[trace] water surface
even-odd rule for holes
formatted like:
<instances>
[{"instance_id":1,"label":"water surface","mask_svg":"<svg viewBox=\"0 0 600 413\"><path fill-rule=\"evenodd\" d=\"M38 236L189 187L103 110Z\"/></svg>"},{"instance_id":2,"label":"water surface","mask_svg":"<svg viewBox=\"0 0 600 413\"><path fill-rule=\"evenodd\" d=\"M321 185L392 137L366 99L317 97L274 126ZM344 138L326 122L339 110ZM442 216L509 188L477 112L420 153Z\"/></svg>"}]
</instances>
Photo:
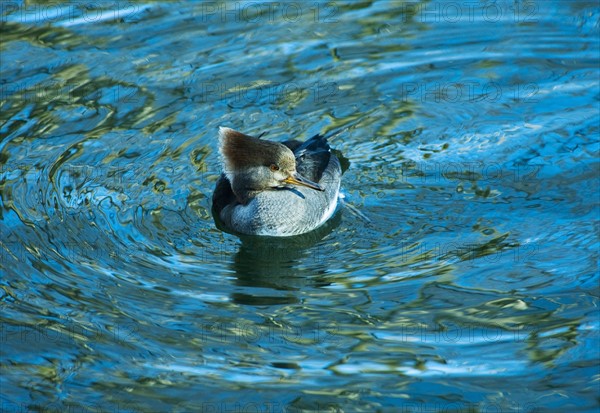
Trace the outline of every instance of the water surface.
<instances>
[{"instance_id":1,"label":"water surface","mask_svg":"<svg viewBox=\"0 0 600 413\"><path fill-rule=\"evenodd\" d=\"M58 3L2 1L0 170L2 407L4 411L233 412L413 412L594 412L599 406L598 228L599 10L595 1L401 2L140 2ZM216 138L219 125L278 140L343 130L330 144L349 161L343 180L344 203L328 225L309 235L287 239L239 238L216 229L211 214L211 193L220 172Z\"/></svg>"}]
</instances>

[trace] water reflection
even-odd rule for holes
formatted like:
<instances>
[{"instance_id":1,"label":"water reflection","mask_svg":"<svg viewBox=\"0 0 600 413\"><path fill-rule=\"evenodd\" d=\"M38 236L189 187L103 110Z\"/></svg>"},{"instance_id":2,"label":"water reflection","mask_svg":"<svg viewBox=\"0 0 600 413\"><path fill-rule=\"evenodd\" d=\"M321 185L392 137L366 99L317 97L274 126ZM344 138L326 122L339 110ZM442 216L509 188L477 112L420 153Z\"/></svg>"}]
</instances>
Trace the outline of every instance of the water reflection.
<instances>
[{"instance_id":1,"label":"water reflection","mask_svg":"<svg viewBox=\"0 0 600 413\"><path fill-rule=\"evenodd\" d=\"M232 296L232 301L241 304L261 305L295 303L300 301L297 292L306 287L322 287L330 284L311 271L301 266L306 258L317 261L325 258L320 256L321 242L327 242L326 238L341 222L342 212L338 211L332 218L323 225L315 230L308 233L292 237L279 238L275 237L241 236L242 243L232 262L232 268L235 272L236 280L236 285L247 287L257 287L257 290L249 290L250 293L235 292ZM262 295L267 291L270 295Z\"/></svg>"},{"instance_id":2,"label":"water reflection","mask_svg":"<svg viewBox=\"0 0 600 413\"><path fill-rule=\"evenodd\" d=\"M295 3L302 11L294 23L284 18L279 8L272 16L254 2L179 2L176 7L159 1L98 3L91 11L75 3L1 2L2 70L0 105L0 286L3 410L203 411L313 410L382 411L596 411L598 347L598 206L593 202L598 186L598 11L595 2L361 2ZM289 240L240 237L215 229L209 200L218 176L216 127L227 124L252 133L268 130L283 140L352 125L331 143L353 162L342 177L347 206L319 231ZM74 14L47 14L72 9Z\"/></svg>"}]
</instances>

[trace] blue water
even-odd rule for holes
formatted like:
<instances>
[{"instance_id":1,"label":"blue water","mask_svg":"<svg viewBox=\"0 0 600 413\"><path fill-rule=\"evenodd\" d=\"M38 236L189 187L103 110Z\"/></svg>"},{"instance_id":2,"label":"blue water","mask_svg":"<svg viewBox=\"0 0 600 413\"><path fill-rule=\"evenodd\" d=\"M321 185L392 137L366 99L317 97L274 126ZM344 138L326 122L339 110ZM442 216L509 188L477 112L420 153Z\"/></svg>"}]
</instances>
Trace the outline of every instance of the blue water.
<instances>
[{"instance_id":1,"label":"blue water","mask_svg":"<svg viewBox=\"0 0 600 413\"><path fill-rule=\"evenodd\" d=\"M1 411L136 412L596 412L599 407L599 228L600 8L595 1L441 1L307 2L1 2L0 144ZM330 144L348 162L342 185L344 197L336 216L316 232L292 239L239 238L216 229L211 213L211 193L220 172L216 133L220 125L278 141L343 130Z\"/></svg>"}]
</instances>

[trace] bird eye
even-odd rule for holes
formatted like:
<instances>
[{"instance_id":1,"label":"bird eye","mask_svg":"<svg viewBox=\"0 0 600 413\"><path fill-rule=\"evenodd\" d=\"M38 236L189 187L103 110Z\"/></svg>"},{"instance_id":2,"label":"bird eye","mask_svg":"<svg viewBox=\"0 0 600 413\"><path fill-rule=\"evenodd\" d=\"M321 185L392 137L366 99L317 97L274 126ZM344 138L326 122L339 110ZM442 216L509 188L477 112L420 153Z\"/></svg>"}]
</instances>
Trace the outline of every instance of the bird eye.
<instances>
[{"instance_id":1,"label":"bird eye","mask_svg":"<svg viewBox=\"0 0 600 413\"><path fill-rule=\"evenodd\" d=\"M274 164L271 164L270 166L270 170L274 172L279 170L280 169L278 165Z\"/></svg>"}]
</instances>

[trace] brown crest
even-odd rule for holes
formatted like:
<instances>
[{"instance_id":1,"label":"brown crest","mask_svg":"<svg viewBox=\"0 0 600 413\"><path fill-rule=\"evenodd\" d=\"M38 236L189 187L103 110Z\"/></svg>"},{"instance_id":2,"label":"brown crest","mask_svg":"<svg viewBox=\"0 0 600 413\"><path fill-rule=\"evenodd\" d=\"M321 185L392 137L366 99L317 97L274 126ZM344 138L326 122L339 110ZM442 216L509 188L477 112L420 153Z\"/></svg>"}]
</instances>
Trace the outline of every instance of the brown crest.
<instances>
[{"instance_id":1,"label":"brown crest","mask_svg":"<svg viewBox=\"0 0 600 413\"><path fill-rule=\"evenodd\" d=\"M284 165L278 165L284 168L289 167L291 161L295 167L295 159L292 152L286 147L280 143L259 139L239 132L230 128L220 127L219 130L220 152L224 159L226 169L232 170L236 170L244 167L260 165L268 166L273 163L284 163Z\"/></svg>"}]
</instances>

